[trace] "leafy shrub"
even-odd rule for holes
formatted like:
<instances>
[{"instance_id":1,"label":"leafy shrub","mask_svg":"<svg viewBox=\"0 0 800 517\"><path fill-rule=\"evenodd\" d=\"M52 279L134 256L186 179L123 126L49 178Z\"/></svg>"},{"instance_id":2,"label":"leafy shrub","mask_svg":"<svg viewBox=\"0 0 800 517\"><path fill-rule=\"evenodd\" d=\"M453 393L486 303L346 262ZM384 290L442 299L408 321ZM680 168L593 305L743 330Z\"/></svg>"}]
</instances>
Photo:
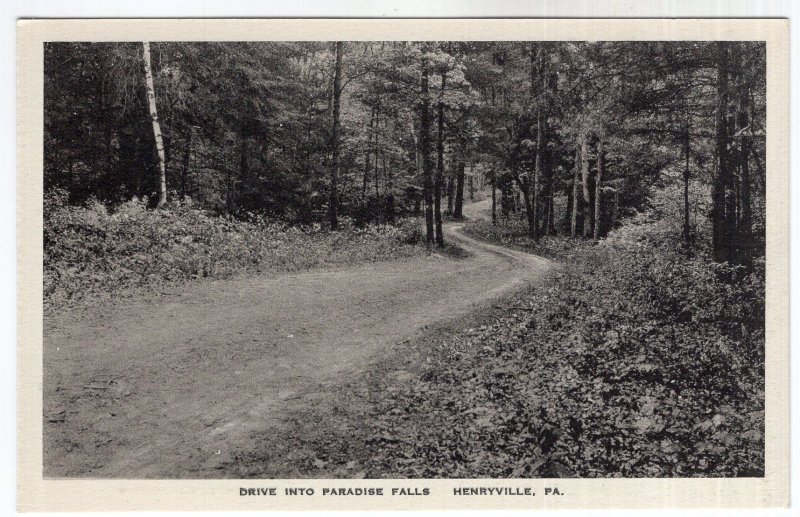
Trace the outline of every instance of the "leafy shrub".
<instances>
[{"instance_id":1,"label":"leafy shrub","mask_svg":"<svg viewBox=\"0 0 800 517\"><path fill-rule=\"evenodd\" d=\"M424 242L425 236L423 233L422 226L417 218L407 218L399 224L398 228L402 235L401 240L407 244L416 244Z\"/></svg>"},{"instance_id":2,"label":"leafy shrub","mask_svg":"<svg viewBox=\"0 0 800 517\"><path fill-rule=\"evenodd\" d=\"M244 220L213 216L194 208L191 202L173 203L163 210L148 210L144 201L133 199L119 206L112 212L99 202L91 201L82 207L68 206L64 192L48 192L44 202L44 296L46 306L51 309L119 293L132 288L152 289L167 284L199 278L224 278L240 272L287 272L334 265L380 261L414 256L426 251L411 238L414 222L401 221L398 226L386 225L357 226L343 218L341 231L333 232L322 229L318 224L305 227L290 226L267 218L252 216Z\"/></svg>"},{"instance_id":3,"label":"leafy shrub","mask_svg":"<svg viewBox=\"0 0 800 517\"><path fill-rule=\"evenodd\" d=\"M554 259L563 259L575 252L577 247L584 245L583 241L572 241L559 237L546 235L541 237L538 244L528 236L528 226L526 220L512 218L505 221L500 221L495 225L490 221L479 220L466 222L463 227L463 232L471 237L492 242L523 251Z\"/></svg>"}]
</instances>

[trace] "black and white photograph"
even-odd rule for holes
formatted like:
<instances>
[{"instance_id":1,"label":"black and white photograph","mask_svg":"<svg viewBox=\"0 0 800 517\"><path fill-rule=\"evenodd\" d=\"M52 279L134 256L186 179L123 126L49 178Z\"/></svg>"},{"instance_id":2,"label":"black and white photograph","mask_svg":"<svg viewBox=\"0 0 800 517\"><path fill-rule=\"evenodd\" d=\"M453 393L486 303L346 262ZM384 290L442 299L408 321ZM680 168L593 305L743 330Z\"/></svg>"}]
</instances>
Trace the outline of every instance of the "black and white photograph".
<instances>
[{"instance_id":1,"label":"black and white photograph","mask_svg":"<svg viewBox=\"0 0 800 517\"><path fill-rule=\"evenodd\" d=\"M788 502L789 406L788 335L788 23L776 20L115 20L34 20L18 23L18 444L19 508L26 510L304 510L629 508L779 506Z\"/></svg>"},{"instance_id":2,"label":"black and white photograph","mask_svg":"<svg viewBox=\"0 0 800 517\"><path fill-rule=\"evenodd\" d=\"M764 434L766 58L763 41L435 41L145 42L50 42L44 44L44 284L43 471L48 478L427 478L764 477Z\"/></svg>"}]
</instances>

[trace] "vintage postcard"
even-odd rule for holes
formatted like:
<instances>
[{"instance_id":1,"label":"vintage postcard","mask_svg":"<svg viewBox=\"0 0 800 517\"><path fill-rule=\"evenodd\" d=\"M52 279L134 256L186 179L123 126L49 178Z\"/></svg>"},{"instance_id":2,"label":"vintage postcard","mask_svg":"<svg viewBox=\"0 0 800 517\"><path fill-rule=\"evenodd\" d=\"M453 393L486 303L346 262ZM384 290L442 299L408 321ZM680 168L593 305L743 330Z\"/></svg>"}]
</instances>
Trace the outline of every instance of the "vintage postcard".
<instances>
[{"instance_id":1,"label":"vintage postcard","mask_svg":"<svg viewBox=\"0 0 800 517\"><path fill-rule=\"evenodd\" d=\"M206 19L21 20L18 25L19 510L538 509L575 508L780 507L788 504L789 465L788 356L788 21L780 19Z\"/></svg>"}]
</instances>

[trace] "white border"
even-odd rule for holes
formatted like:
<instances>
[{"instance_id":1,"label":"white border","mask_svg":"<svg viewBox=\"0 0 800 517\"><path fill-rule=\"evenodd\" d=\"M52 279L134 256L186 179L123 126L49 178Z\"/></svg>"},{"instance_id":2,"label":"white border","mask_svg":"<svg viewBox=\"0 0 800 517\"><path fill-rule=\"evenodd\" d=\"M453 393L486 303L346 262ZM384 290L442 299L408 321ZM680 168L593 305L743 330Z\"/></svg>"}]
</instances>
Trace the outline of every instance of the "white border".
<instances>
[{"instance_id":1,"label":"white border","mask_svg":"<svg viewBox=\"0 0 800 517\"><path fill-rule=\"evenodd\" d=\"M199 2L190 0L121 2L114 4L108 1L90 0L68 3L55 0L6 3L0 7L2 58L5 73L0 76L0 100L4 113L13 113L15 104L14 83L14 23L17 17L57 17L140 16L161 17L178 16L191 17L214 16L466 16L672 16L785 16L793 19L800 10L800 5L791 1L740 1L718 2L703 0L672 2L632 1L614 2L558 0L538 3L523 1L491 2L475 1L449 2L434 1L372 2L341 0L334 5L327 1L286 2L264 1L259 3L236 0ZM14 422L15 408L15 322L16 302L14 296L16 277L13 271L15 263L14 180L16 140L13 117L1 117L0 122L4 138L0 140L0 156L5 174L0 175L0 222L0 243L5 244L0 255L0 272L3 288L0 303L4 309L2 325L7 346L5 360L0 367L0 402L6 422ZM12 510L15 498L15 447L10 446L0 450L0 474L5 481L0 488L1 509ZM799 111L792 101L791 163L796 164L800 142L796 129ZM16 442L14 425L0 427L0 436L8 445ZM792 55L798 55L797 29L791 24ZM800 188L791 183L791 203L796 204L800 199ZM792 474L792 492L797 495L800 484L800 476ZM795 396L792 403L792 421L796 424L799 405ZM792 228L799 228L800 216L793 212L791 218ZM798 449L792 446L792 465L798 466ZM682 514L724 514L719 512L681 511ZM792 356L792 371L797 372L799 362L796 354ZM792 85L797 83L797 70L791 69ZM792 292L797 294L798 282L792 277ZM792 306L792 319L800 316L800 310ZM746 512L725 511L724 515L750 514ZM798 232L792 231L792 243L797 245ZM798 381L792 380L792 393L797 393ZM666 515L678 512L653 511L648 513ZM598 515L617 515L615 512L594 512ZM788 512L769 511L769 516ZM559 512L560 516L574 512Z\"/></svg>"}]
</instances>

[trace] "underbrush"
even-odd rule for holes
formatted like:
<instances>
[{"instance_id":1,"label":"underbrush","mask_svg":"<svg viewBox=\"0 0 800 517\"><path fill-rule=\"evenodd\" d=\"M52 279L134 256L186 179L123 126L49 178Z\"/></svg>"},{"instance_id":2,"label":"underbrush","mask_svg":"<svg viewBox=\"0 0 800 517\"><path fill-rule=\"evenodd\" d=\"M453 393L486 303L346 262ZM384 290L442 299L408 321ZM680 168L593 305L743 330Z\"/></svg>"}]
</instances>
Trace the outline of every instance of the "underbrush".
<instances>
[{"instance_id":1,"label":"underbrush","mask_svg":"<svg viewBox=\"0 0 800 517\"><path fill-rule=\"evenodd\" d=\"M731 477L764 476L764 262L748 274L726 265L715 264L700 253L687 258L671 227L642 215L598 245L579 248L548 280L515 303L504 317L432 347L424 374L399 390L388 390L365 420L369 477Z\"/></svg>"},{"instance_id":2,"label":"underbrush","mask_svg":"<svg viewBox=\"0 0 800 517\"><path fill-rule=\"evenodd\" d=\"M318 226L298 227L260 218L243 221L209 215L192 206L191 202L171 204L168 208L156 211L147 209L143 201L135 199L112 210L97 202L80 207L66 205L64 195L57 192L46 196L44 210L44 302L47 309L55 309L88 300L98 300L133 288L158 289L166 285L202 278L225 278L240 272L291 272L317 267L372 262L409 257L425 253L418 222L414 220L401 221L396 225L373 225L357 227L345 218L341 222L339 231L331 232Z\"/></svg>"},{"instance_id":3,"label":"underbrush","mask_svg":"<svg viewBox=\"0 0 800 517\"><path fill-rule=\"evenodd\" d=\"M474 238L480 239L511 248L535 254L552 259L559 260L566 258L575 252L577 247L582 245L584 241L575 241L566 239L562 237L546 235L541 237L538 243L528 236L527 231L528 226L526 220L511 218L506 221L500 221L495 225L491 221L481 220L467 221L462 228L463 233Z\"/></svg>"}]
</instances>

